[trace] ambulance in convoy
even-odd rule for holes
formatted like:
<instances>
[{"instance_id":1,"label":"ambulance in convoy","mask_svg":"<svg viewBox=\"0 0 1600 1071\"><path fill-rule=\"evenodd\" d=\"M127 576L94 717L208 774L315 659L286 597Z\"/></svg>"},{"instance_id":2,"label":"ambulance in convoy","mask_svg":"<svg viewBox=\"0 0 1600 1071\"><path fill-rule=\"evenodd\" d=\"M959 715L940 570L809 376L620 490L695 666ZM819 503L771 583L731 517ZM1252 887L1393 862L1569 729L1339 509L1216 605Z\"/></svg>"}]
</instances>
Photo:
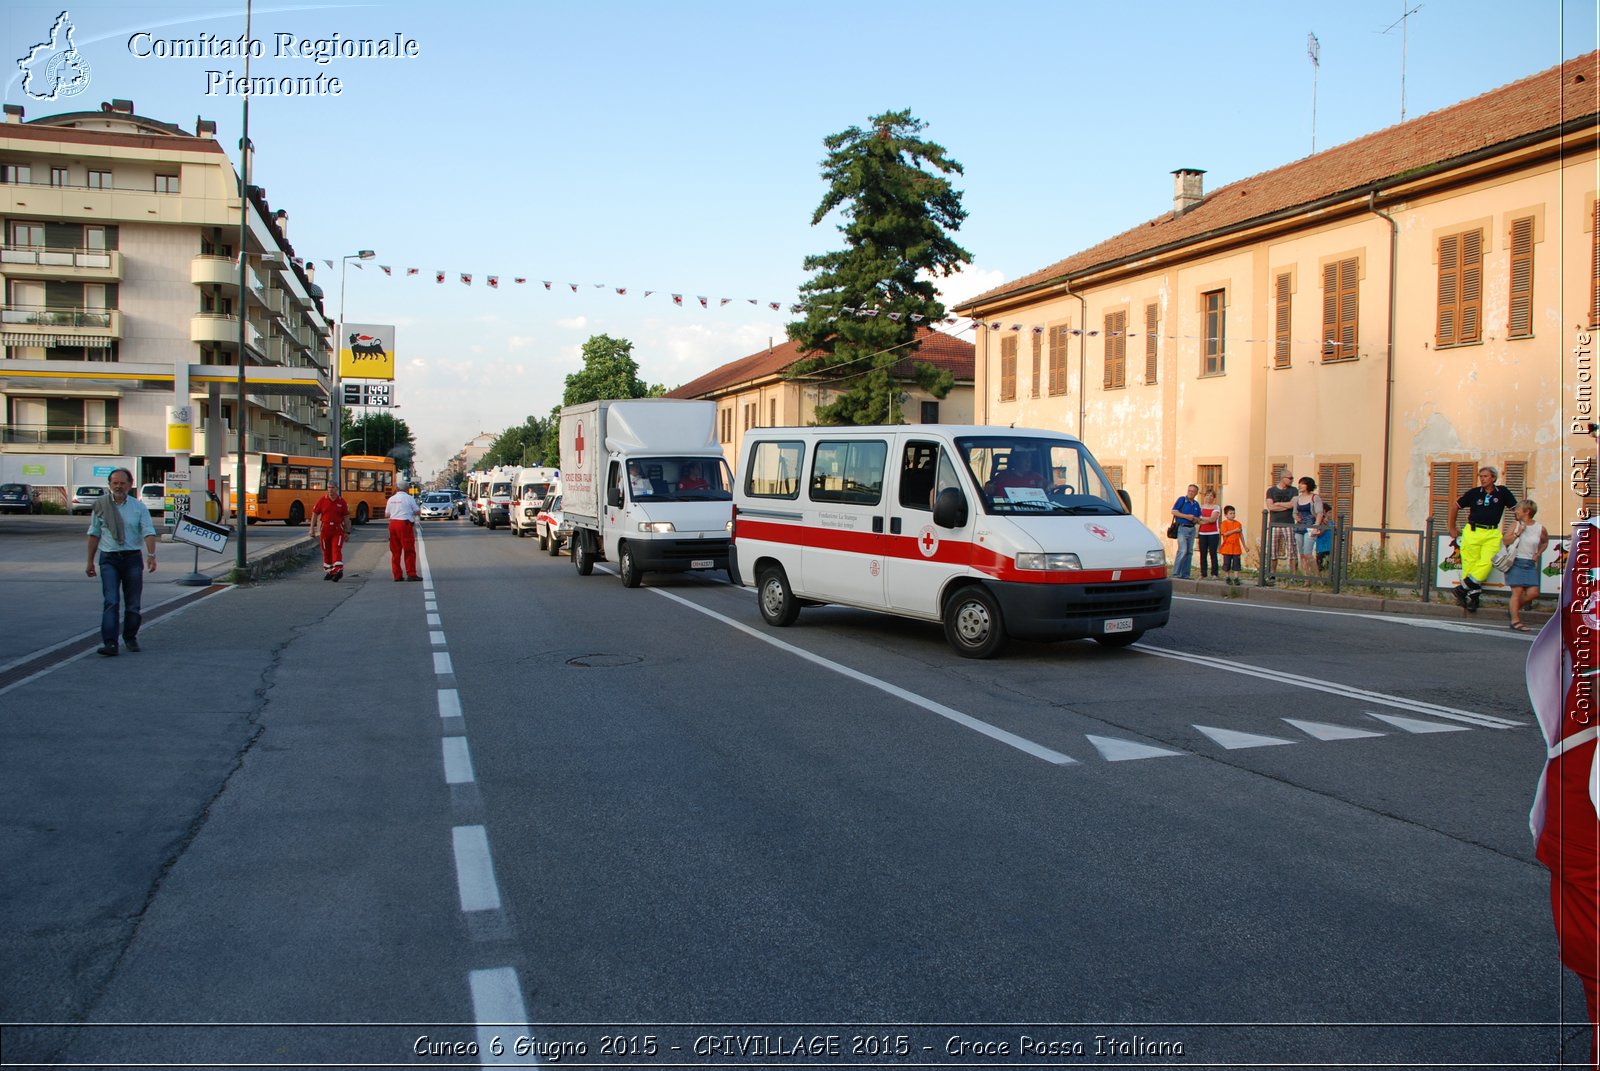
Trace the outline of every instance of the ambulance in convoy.
<instances>
[{"instance_id":1,"label":"ambulance in convoy","mask_svg":"<svg viewBox=\"0 0 1600 1071\"><path fill-rule=\"evenodd\" d=\"M540 466L517 468L514 478L510 511L510 527L518 538L535 535L537 516L558 476L557 469Z\"/></svg>"},{"instance_id":2,"label":"ambulance in convoy","mask_svg":"<svg viewBox=\"0 0 1600 1071\"><path fill-rule=\"evenodd\" d=\"M903 425L879 427L759 428L746 432L735 499L729 573L738 583L755 586L760 616L773 627L793 625L802 607L832 603L942 623L948 643L962 656L985 659L999 652L1008 637L1032 640L1092 638L1107 646L1122 647L1168 622L1172 589L1162 542L1133 515L1126 494L1114 487L1085 445L1071 436L1050 431L984 426Z\"/></svg>"},{"instance_id":3,"label":"ambulance in convoy","mask_svg":"<svg viewBox=\"0 0 1600 1071\"><path fill-rule=\"evenodd\" d=\"M560 461L563 520L568 533L573 564L580 575L589 576L596 561L614 561L624 586L636 587L645 573L727 569L732 477L717 440L715 402L659 399L600 400L564 408L560 416Z\"/></svg>"},{"instance_id":4,"label":"ambulance in convoy","mask_svg":"<svg viewBox=\"0 0 1600 1071\"><path fill-rule=\"evenodd\" d=\"M468 479L469 519L474 523L492 530L502 524L509 524L512 489L517 469L513 467L501 466L470 473Z\"/></svg>"}]
</instances>

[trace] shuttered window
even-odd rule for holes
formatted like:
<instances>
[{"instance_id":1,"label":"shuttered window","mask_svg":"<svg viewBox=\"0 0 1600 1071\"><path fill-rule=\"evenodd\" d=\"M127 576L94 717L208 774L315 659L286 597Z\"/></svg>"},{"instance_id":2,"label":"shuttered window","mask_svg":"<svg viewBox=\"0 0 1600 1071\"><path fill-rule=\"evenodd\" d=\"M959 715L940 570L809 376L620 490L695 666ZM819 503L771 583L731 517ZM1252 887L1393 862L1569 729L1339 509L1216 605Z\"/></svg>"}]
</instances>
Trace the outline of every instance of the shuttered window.
<instances>
[{"instance_id":1,"label":"shuttered window","mask_svg":"<svg viewBox=\"0 0 1600 1071\"><path fill-rule=\"evenodd\" d=\"M1358 318L1358 258L1349 258L1324 265L1322 357L1326 361L1348 360L1357 357Z\"/></svg>"},{"instance_id":2,"label":"shuttered window","mask_svg":"<svg viewBox=\"0 0 1600 1071\"><path fill-rule=\"evenodd\" d=\"M1204 318L1205 324L1203 375L1222 374L1225 370L1226 328L1225 317L1225 291L1211 291L1203 295Z\"/></svg>"},{"instance_id":3,"label":"shuttered window","mask_svg":"<svg viewBox=\"0 0 1600 1071\"><path fill-rule=\"evenodd\" d=\"M1223 465L1198 465L1197 470L1196 484L1200 489L1202 497L1209 492L1220 496L1222 492L1223 472Z\"/></svg>"},{"instance_id":4,"label":"shuttered window","mask_svg":"<svg viewBox=\"0 0 1600 1071\"><path fill-rule=\"evenodd\" d=\"M1159 305L1155 303L1146 304L1145 313L1145 384L1154 384L1158 382L1159 374L1158 347Z\"/></svg>"},{"instance_id":5,"label":"shuttered window","mask_svg":"<svg viewBox=\"0 0 1600 1071\"><path fill-rule=\"evenodd\" d=\"M1105 360L1103 386L1107 389L1124 388L1126 381L1126 311L1119 311L1105 315L1104 325Z\"/></svg>"},{"instance_id":6,"label":"shuttered window","mask_svg":"<svg viewBox=\"0 0 1600 1071\"><path fill-rule=\"evenodd\" d=\"M1332 506L1335 512L1336 523L1346 530L1352 523L1354 503L1354 462L1332 462L1318 464L1318 491L1325 503Z\"/></svg>"},{"instance_id":7,"label":"shuttered window","mask_svg":"<svg viewBox=\"0 0 1600 1071\"><path fill-rule=\"evenodd\" d=\"M1460 497L1476 485L1477 462L1437 462L1430 465L1430 489L1429 514L1439 532L1447 532L1450 520L1456 509L1456 504Z\"/></svg>"},{"instance_id":8,"label":"shuttered window","mask_svg":"<svg viewBox=\"0 0 1600 1071\"><path fill-rule=\"evenodd\" d=\"M1533 333L1533 287L1534 253L1533 243L1534 217L1526 217L1512 221L1511 228L1511 251L1508 338L1530 338Z\"/></svg>"},{"instance_id":9,"label":"shuttered window","mask_svg":"<svg viewBox=\"0 0 1600 1071\"><path fill-rule=\"evenodd\" d=\"M1032 350L1030 392L1030 396L1036 398L1041 395L1043 334L1041 329L1035 328L1032 333Z\"/></svg>"},{"instance_id":10,"label":"shuttered window","mask_svg":"<svg viewBox=\"0 0 1600 1071\"><path fill-rule=\"evenodd\" d=\"M1017 339L1015 333L1002 338L1000 345L1000 401L1010 401L1016 399Z\"/></svg>"},{"instance_id":11,"label":"shuttered window","mask_svg":"<svg viewBox=\"0 0 1600 1071\"><path fill-rule=\"evenodd\" d=\"M1124 467L1121 465L1103 465L1102 467L1114 490L1119 490L1124 488Z\"/></svg>"},{"instance_id":12,"label":"shuttered window","mask_svg":"<svg viewBox=\"0 0 1600 1071\"><path fill-rule=\"evenodd\" d=\"M1067 394L1068 344L1070 337L1070 329L1064 325L1049 328L1049 378L1048 393L1052 396Z\"/></svg>"},{"instance_id":13,"label":"shuttered window","mask_svg":"<svg viewBox=\"0 0 1600 1071\"><path fill-rule=\"evenodd\" d=\"M1527 461L1519 459L1504 461L1499 482L1509 490L1519 503L1527 497ZM1513 511L1507 510L1502 518L1501 531L1506 532L1517 524Z\"/></svg>"},{"instance_id":14,"label":"shuttered window","mask_svg":"<svg viewBox=\"0 0 1600 1071\"><path fill-rule=\"evenodd\" d=\"M1291 273L1285 272L1276 276L1275 283L1274 368L1288 368L1291 364L1290 329L1291 321Z\"/></svg>"},{"instance_id":15,"label":"shuttered window","mask_svg":"<svg viewBox=\"0 0 1600 1071\"><path fill-rule=\"evenodd\" d=\"M1438 311L1436 344L1442 347L1481 341L1482 279L1482 233L1479 229L1441 238L1439 246Z\"/></svg>"}]
</instances>

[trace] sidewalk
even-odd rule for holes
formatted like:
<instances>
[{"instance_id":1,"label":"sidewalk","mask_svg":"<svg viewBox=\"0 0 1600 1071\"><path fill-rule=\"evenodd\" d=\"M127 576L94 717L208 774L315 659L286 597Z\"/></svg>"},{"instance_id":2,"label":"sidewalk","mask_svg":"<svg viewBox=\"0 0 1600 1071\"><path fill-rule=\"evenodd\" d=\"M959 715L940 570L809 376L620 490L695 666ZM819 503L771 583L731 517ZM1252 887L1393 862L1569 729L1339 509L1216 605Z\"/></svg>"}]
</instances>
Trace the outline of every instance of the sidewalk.
<instances>
[{"instance_id":1,"label":"sidewalk","mask_svg":"<svg viewBox=\"0 0 1600 1071\"><path fill-rule=\"evenodd\" d=\"M1467 623L1508 627L1510 620L1508 604L1504 598L1491 596L1477 613L1469 613L1457 605L1448 590L1433 592L1432 601L1425 603L1413 594L1380 595L1343 592L1339 594L1297 585L1260 586L1251 577L1235 588L1214 580L1172 580L1174 594L1184 594L1223 599L1237 599L1273 605L1303 606L1356 612L1402 614L1460 621ZM1552 609L1524 609L1521 619L1536 632L1552 615ZM1545 600L1540 607L1547 607L1550 600Z\"/></svg>"}]
</instances>

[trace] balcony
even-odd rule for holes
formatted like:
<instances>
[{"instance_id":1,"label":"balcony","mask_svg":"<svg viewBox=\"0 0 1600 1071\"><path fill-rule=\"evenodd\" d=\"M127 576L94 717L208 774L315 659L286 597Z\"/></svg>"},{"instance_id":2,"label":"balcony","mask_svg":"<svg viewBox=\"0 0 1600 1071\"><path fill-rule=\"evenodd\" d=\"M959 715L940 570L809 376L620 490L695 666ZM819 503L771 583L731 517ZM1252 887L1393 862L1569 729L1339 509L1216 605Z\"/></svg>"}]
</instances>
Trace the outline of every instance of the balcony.
<instances>
[{"instance_id":1,"label":"balcony","mask_svg":"<svg viewBox=\"0 0 1600 1071\"><path fill-rule=\"evenodd\" d=\"M122 259L119 251L109 250L5 244L0 244L0 269L10 279L39 279L99 282L119 282L122 278Z\"/></svg>"},{"instance_id":2,"label":"balcony","mask_svg":"<svg viewBox=\"0 0 1600 1071\"><path fill-rule=\"evenodd\" d=\"M113 309L39 306L8 304L0 308L0 345L15 346L72 346L105 347L122 335L121 312Z\"/></svg>"},{"instance_id":3,"label":"balcony","mask_svg":"<svg viewBox=\"0 0 1600 1071\"><path fill-rule=\"evenodd\" d=\"M238 271L237 262L234 258L201 253L191 259L191 282L197 285L227 287L236 292L238 285Z\"/></svg>"},{"instance_id":4,"label":"balcony","mask_svg":"<svg viewBox=\"0 0 1600 1071\"><path fill-rule=\"evenodd\" d=\"M58 453L113 456L121 453L121 427L69 425L5 424L0 426L0 452L17 453Z\"/></svg>"},{"instance_id":5,"label":"balcony","mask_svg":"<svg viewBox=\"0 0 1600 1071\"><path fill-rule=\"evenodd\" d=\"M231 345L236 348L239 342L239 318L233 315L213 312L200 312L191 316L190 336L192 342ZM245 325L247 346L259 354L265 355L260 331L246 320Z\"/></svg>"},{"instance_id":6,"label":"balcony","mask_svg":"<svg viewBox=\"0 0 1600 1071\"><path fill-rule=\"evenodd\" d=\"M264 339L266 361L278 365L287 365L289 360L290 350L287 340L281 337L274 336Z\"/></svg>"}]
</instances>

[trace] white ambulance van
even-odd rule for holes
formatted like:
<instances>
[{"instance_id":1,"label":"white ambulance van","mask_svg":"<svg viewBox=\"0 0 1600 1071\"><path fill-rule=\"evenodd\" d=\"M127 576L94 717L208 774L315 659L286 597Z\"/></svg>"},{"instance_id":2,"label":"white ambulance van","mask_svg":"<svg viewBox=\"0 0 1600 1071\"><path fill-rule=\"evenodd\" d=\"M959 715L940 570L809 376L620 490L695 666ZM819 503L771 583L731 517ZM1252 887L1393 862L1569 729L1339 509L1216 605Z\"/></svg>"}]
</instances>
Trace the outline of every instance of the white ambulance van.
<instances>
[{"instance_id":1,"label":"white ambulance van","mask_svg":"<svg viewBox=\"0 0 1600 1071\"><path fill-rule=\"evenodd\" d=\"M802 607L833 603L942 623L949 643L962 656L986 659L999 651L1008 637L1032 640L1094 639L1108 646L1122 647L1168 622L1172 594L1164 548L1156 536L1131 514L1126 496L1114 488L1084 443L1064 434L1040 430L976 426L904 425L884 427L761 428L746 432L736 489L730 576L756 588L759 611L769 626L790 626Z\"/></svg>"},{"instance_id":2,"label":"white ambulance van","mask_svg":"<svg viewBox=\"0 0 1600 1071\"><path fill-rule=\"evenodd\" d=\"M558 474L557 469L540 466L518 468L514 478L509 521L514 534L518 537L535 535L537 516Z\"/></svg>"}]
</instances>

